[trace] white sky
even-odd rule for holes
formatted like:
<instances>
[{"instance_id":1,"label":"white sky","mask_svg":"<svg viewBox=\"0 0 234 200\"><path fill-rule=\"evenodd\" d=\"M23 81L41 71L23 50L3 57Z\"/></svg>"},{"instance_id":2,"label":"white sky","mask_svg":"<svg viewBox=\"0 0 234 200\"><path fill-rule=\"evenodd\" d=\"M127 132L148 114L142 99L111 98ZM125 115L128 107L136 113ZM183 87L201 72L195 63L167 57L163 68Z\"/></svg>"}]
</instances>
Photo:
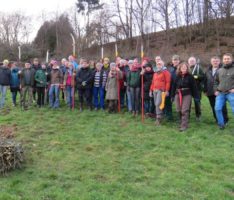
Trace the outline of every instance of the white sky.
<instances>
[{"instance_id":1,"label":"white sky","mask_svg":"<svg viewBox=\"0 0 234 200\"><path fill-rule=\"evenodd\" d=\"M62 13L67 10L72 9L70 8L75 7L76 0L0 0L0 12L4 12L9 13L16 11L19 11L24 13L28 16L32 16L32 22L31 20L32 27L32 31L30 36L30 40L34 40L33 39L36 35L37 31L40 27L42 24L42 18L39 17L44 13L48 18L51 13L56 13L58 10L58 13Z\"/></svg>"}]
</instances>

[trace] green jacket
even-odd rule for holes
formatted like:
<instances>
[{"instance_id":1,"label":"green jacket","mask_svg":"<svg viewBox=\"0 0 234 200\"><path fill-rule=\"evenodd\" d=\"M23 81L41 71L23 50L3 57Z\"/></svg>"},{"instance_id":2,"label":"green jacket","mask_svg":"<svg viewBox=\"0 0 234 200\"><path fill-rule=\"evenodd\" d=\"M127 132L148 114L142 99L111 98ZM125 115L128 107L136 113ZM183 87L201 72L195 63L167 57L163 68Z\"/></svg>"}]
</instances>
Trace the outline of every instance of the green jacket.
<instances>
[{"instance_id":1,"label":"green jacket","mask_svg":"<svg viewBox=\"0 0 234 200\"><path fill-rule=\"evenodd\" d=\"M130 71L127 78L127 82L129 87L131 87L136 88L141 86L141 77L139 69L138 71Z\"/></svg>"},{"instance_id":2,"label":"green jacket","mask_svg":"<svg viewBox=\"0 0 234 200\"><path fill-rule=\"evenodd\" d=\"M47 78L46 71L42 69L41 69L37 70L37 71L35 75L36 87L46 87L47 83Z\"/></svg>"},{"instance_id":3,"label":"green jacket","mask_svg":"<svg viewBox=\"0 0 234 200\"><path fill-rule=\"evenodd\" d=\"M234 89L234 63L228 65L224 65L222 68L221 67L217 73L214 85L214 91L227 92L232 89Z\"/></svg>"}]
</instances>

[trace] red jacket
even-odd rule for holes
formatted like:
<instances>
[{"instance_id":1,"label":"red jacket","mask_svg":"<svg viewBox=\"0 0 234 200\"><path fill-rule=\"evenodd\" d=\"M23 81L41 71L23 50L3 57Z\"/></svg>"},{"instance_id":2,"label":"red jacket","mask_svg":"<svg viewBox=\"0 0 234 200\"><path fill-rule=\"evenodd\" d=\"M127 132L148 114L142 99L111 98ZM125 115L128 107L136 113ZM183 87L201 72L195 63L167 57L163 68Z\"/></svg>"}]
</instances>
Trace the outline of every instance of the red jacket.
<instances>
[{"instance_id":1,"label":"red jacket","mask_svg":"<svg viewBox=\"0 0 234 200\"><path fill-rule=\"evenodd\" d=\"M154 73L151 85L150 90L151 91L157 90L168 91L170 90L171 76L169 71L165 70L158 72L156 72Z\"/></svg>"}]
</instances>

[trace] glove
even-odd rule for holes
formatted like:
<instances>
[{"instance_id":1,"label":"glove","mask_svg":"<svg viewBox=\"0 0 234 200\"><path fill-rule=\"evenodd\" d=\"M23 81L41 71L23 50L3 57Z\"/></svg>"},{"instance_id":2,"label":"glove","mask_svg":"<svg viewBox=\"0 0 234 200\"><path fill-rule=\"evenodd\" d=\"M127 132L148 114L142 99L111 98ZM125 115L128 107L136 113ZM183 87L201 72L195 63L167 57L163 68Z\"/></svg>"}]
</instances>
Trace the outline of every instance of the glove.
<instances>
[{"instance_id":1,"label":"glove","mask_svg":"<svg viewBox=\"0 0 234 200\"><path fill-rule=\"evenodd\" d=\"M82 86L86 86L86 81L83 81L82 84Z\"/></svg>"},{"instance_id":2,"label":"glove","mask_svg":"<svg viewBox=\"0 0 234 200\"><path fill-rule=\"evenodd\" d=\"M153 92L151 90L149 93L149 97L153 97Z\"/></svg>"}]
</instances>

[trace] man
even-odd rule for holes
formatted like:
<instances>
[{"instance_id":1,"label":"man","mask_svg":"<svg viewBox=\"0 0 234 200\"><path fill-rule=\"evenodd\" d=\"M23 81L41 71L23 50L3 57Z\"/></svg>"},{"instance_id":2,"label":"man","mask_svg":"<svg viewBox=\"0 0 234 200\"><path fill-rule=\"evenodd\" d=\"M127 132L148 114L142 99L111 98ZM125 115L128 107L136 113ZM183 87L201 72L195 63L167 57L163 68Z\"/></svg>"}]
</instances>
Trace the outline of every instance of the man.
<instances>
[{"instance_id":1,"label":"man","mask_svg":"<svg viewBox=\"0 0 234 200\"><path fill-rule=\"evenodd\" d=\"M4 107L7 90L7 88L10 84L11 75L11 71L8 66L9 65L9 61L8 60L4 60L3 62L3 66L0 67L0 97L1 95L0 102L0 109L2 109Z\"/></svg>"},{"instance_id":2,"label":"man","mask_svg":"<svg viewBox=\"0 0 234 200\"><path fill-rule=\"evenodd\" d=\"M55 109L59 108L59 99L60 87L62 86L63 82L63 74L59 67L56 60L51 63L53 64L52 69L50 73L50 84L49 95L49 99L50 107Z\"/></svg>"},{"instance_id":3,"label":"man","mask_svg":"<svg viewBox=\"0 0 234 200\"><path fill-rule=\"evenodd\" d=\"M87 104L88 105L90 110L92 110L92 102L91 95L92 97L91 91L93 83L93 73L91 69L89 67L88 61L85 59L84 58L81 66L76 75L76 82L78 90L80 105L80 111L83 111L83 98L85 97Z\"/></svg>"},{"instance_id":4,"label":"man","mask_svg":"<svg viewBox=\"0 0 234 200\"><path fill-rule=\"evenodd\" d=\"M215 56L211 58L210 63L211 61L211 65L208 69L205 74L204 85L204 91L209 100L210 105L212 109L214 118L215 118L217 124L217 118L215 112L215 100L216 98L214 88L214 81L216 78L216 76L220 67L220 58L216 56ZM226 124L228 122L228 118L226 104L225 104L223 108L224 123Z\"/></svg>"},{"instance_id":5,"label":"man","mask_svg":"<svg viewBox=\"0 0 234 200\"><path fill-rule=\"evenodd\" d=\"M188 60L188 62L191 73L193 76L194 77L198 92L199 98L201 100L203 84L204 80L204 73L202 68L198 62L197 64L197 59L194 57L190 57ZM201 106L199 101L194 101L195 107L195 112L197 121L200 121L201 115Z\"/></svg>"},{"instance_id":6,"label":"man","mask_svg":"<svg viewBox=\"0 0 234 200\"><path fill-rule=\"evenodd\" d=\"M35 58L33 59L32 70L33 68L36 74L37 70L41 69L41 64L39 62L38 58ZM36 94L37 90L36 86L36 82L34 82L33 91L33 101L36 101Z\"/></svg>"},{"instance_id":7,"label":"man","mask_svg":"<svg viewBox=\"0 0 234 200\"><path fill-rule=\"evenodd\" d=\"M33 97L34 78L35 74L35 70L31 67L30 62L26 62L25 64L25 68L21 71L19 71L20 80L21 98L21 104L22 110L26 110L28 107L32 105ZM27 98L28 95L28 100Z\"/></svg>"},{"instance_id":8,"label":"man","mask_svg":"<svg viewBox=\"0 0 234 200\"><path fill-rule=\"evenodd\" d=\"M220 129L224 129L225 127L225 123L223 115L223 107L227 101L229 102L233 113L234 115L234 67L233 58L232 54L228 53L227 53L223 55L223 67L219 70L217 75L216 78L214 87L216 98L215 105L215 109L216 115Z\"/></svg>"},{"instance_id":9,"label":"man","mask_svg":"<svg viewBox=\"0 0 234 200\"><path fill-rule=\"evenodd\" d=\"M172 58L172 65L167 68L171 75L171 83L170 92L168 96L166 97L165 104L164 113L168 121L169 119L169 121L173 120L172 111L171 93L172 87L175 82L176 76L176 74L177 68L180 63L180 59L179 55L173 55Z\"/></svg>"}]
</instances>

